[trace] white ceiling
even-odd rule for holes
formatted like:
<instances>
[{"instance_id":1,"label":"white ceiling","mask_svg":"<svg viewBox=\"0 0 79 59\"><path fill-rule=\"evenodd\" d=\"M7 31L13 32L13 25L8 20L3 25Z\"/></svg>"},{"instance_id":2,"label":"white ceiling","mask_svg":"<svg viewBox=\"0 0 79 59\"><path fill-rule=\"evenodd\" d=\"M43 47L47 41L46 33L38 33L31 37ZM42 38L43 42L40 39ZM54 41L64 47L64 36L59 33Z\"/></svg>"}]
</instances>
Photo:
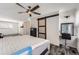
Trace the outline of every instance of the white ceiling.
<instances>
[{"instance_id":1,"label":"white ceiling","mask_svg":"<svg viewBox=\"0 0 79 59\"><path fill-rule=\"evenodd\" d=\"M28 6L35 7L33 6L38 5L41 7L35 11L42 13L40 14L42 14L42 15L50 13L56 11L69 9L76 8L78 8L79 4L75 3L71 3L67 4L69 3L63 4L65 3L61 4L63 3L42 3L36 4L38 3L31 3L33 4L29 3L22 3L20 4L27 8ZM3 17L4 18L17 20L24 21L28 19L28 15L26 14L19 14L16 12L25 11L24 9L18 6L14 3L0 3L0 18ZM37 15L33 14L33 17L39 17Z\"/></svg>"}]
</instances>

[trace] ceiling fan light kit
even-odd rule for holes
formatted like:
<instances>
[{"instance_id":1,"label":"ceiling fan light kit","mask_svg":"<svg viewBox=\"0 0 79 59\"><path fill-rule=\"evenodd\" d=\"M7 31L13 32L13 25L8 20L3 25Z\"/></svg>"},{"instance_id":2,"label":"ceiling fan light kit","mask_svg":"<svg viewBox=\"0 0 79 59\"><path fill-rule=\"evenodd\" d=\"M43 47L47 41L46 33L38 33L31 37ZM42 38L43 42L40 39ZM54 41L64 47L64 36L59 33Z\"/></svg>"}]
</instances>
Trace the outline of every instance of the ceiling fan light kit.
<instances>
[{"instance_id":1,"label":"ceiling fan light kit","mask_svg":"<svg viewBox=\"0 0 79 59\"><path fill-rule=\"evenodd\" d=\"M71 16L64 16L65 18L69 18Z\"/></svg>"},{"instance_id":2,"label":"ceiling fan light kit","mask_svg":"<svg viewBox=\"0 0 79 59\"><path fill-rule=\"evenodd\" d=\"M39 5L37 5L32 8L30 7L32 6L28 6L28 9L27 9L19 3L16 3L16 5L21 7L22 8L26 10L25 12L17 12L20 14L27 13L29 17L28 20L30 22L29 26L32 27L31 19L32 15L32 13L38 15L42 15L39 13L34 11L37 10L39 7Z\"/></svg>"},{"instance_id":3,"label":"ceiling fan light kit","mask_svg":"<svg viewBox=\"0 0 79 59\"><path fill-rule=\"evenodd\" d=\"M27 9L19 3L17 3L15 4L26 10L25 12L18 12L19 14L26 13L31 17L32 17L32 13L38 15L42 15L39 13L34 11L37 10L39 7L39 5L34 6L36 7L31 8L31 6L28 6L28 9Z\"/></svg>"}]
</instances>

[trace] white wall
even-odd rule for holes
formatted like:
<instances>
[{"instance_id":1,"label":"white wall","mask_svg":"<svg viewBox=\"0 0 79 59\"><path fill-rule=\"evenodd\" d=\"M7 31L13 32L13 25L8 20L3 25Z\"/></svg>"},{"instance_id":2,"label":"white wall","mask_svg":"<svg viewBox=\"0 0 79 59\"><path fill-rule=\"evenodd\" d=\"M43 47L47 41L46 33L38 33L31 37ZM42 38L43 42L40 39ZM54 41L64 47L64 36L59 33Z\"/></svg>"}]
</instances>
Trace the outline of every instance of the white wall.
<instances>
[{"instance_id":1,"label":"white wall","mask_svg":"<svg viewBox=\"0 0 79 59\"><path fill-rule=\"evenodd\" d=\"M78 36L77 45L78 53L79 51L79 9L77 9L76 16L76 21L77 33L78 31L77 36Z\"/></svg>"},{"instance_id":2,"label":"white wall","mask_svg":"<svg viewBox=\"0 0 79 59\"><path fill-rule=\"evenodd\" d=\"M26 21L26 34L29 35L30 35L30 31L31 25L30 21Z\"/></svg>"},{"instance_id":3,"label":"white wall","mask_svg":"<svg viewBox=\"0 0 79 59\"><path fill-rule=\"evenodd\" d=\"M5 35L13 34L17 34L19 31L18 27L18 23L7 22L0 22L0 24L3 23L4 26L4 23L7 25L7 27L9 26L7 24L7 23L13 27L11 28L4 28L5 27L1 28L0 29L0 33L3 33Z\"/></svg>"},{"instance_id":4,"label":"white wall","mask_svg":"<svg viewBox=\"0 0 79 59\"><path fill-rule=\"evenodd\" d=\"M11 21L10 19L10 21L6 19L4 19L2 20L1 18L0 23L0 33L3 33L5 35L16 34L20 33L20 22L16 22L13 20Z\"/></svg>"},{"instance_id":5,"label":"white wall","mask_svg":"<svg viewBox=\"0 0 79 59\"><path fill-rule=\"evenodd\" d=\"M79 9L77 9L76 16L76 26L78 30L77 34L79 39Z\"/></svg>"}]
</instances>

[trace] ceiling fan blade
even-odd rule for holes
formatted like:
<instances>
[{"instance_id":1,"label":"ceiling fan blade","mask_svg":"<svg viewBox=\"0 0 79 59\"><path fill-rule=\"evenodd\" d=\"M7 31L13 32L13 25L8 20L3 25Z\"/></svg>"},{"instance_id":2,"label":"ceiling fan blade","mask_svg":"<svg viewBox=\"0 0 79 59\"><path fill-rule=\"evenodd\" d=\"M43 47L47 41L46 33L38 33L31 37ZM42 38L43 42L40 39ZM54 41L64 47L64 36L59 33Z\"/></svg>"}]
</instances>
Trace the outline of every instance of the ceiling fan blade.
<instances>
[{"instance_id":1,"label":"ceiling fan blade","mask_svg":"<svg viewBox=\"0 0 79 59\"><path fill-rule=\"evenodd\" d=\"M42 15L40 13L36 12L31 12L38 15Z\"/></svg>"},{"instance_id":2,"label":"ceiling fan blade","mask_svg":"<svg viewBox=\"0 0 79 59\"><path fill-rule=\"evenodd\" d=\"M39 5L36 5L35 7L30 10L31 11L33 11L39 8Z\"/></svg>"},{"instance_id":3,"label":"ceiling fan blade","mask_svg":"<svg viewBox=\"0 0 79 59\"><path fill-rule=\"evenodd\" d=\"M17 5L25 9L27 9L21 5L22 4L16 3L16 5Z\"/></svg>"},{"instance_id":4,"label":"ceiling fan blade","mask_svg":"<svg viewBox=\"0 0 79 59\"><path fill-rule=\"evenodd\" d=\"M20 14L25 13L27 12L18 12Z\"/></svg>"}]
</instances>

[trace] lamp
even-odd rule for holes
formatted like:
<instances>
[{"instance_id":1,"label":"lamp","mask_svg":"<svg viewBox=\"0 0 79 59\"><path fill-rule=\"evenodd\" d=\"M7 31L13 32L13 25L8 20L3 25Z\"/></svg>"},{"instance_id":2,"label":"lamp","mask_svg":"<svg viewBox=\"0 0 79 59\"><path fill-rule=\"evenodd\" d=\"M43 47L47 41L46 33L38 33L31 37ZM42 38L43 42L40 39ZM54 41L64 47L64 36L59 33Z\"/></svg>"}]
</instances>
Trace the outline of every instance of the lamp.
<instances>
[{"instance_id":1,"label":"lamp","mask_svg":"<svg viewBox=\"0 0 79 59\"><path fill-rule=\"evenodd\" d=\"M69 18L71 16L64 16L65 18Z\"/></svg>"}]
</instances>

